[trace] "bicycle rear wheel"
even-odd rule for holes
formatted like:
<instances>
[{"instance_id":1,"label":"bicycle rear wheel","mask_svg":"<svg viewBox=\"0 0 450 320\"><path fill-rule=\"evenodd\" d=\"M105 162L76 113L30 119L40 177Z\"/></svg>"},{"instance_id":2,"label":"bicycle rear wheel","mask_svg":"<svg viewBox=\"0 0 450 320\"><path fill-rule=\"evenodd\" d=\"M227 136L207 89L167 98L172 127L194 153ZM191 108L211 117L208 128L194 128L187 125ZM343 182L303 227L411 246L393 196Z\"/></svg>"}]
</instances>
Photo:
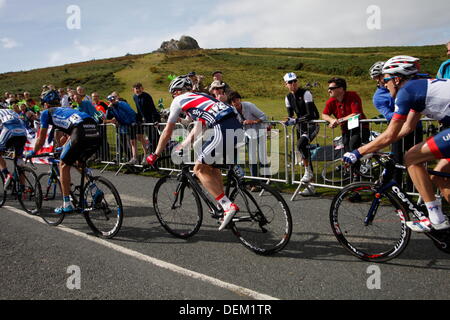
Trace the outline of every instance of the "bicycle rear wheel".
<instances>
[{"instance_id":1,"label":"bicycle rear wheel","mask_svg":"<svg viewBox=\"0 0 450 320\"><path fill-rule=\"evenodd\" d=\"M7 195L6 189L4 187L4 177L2 173L0 171L0 208L4 205L6 201Z\"/></svg>"},{"instance_id":2,"label":"bicycle rear wheel","mask_svg":"<svg viewBox=\"0 0 450 320\"><path fill-rule=\"evenodd\" d=\"M388 191L380 195L377 192L375 184L370 182L361 182L352 184L343 189L334 199L330 208L330 223L334 234L339 242L348 252L362 260L373 262L384 262L392 259L398 256L406 247L410 239L411 231L405 224L409 219L408 211L399 202L392 192ZM365 222L371 208L373 208L374 216L373 221L369 223Z\"/></svg>"},{"instance_id":3,"label":"bicycle rear wheel","mask_svg":"<svg viewBox=\"0 0 450 320\"><path fill-rule=\"evenodd\" d=\"M157 183L154 189L153 196L153 204L156 215L160 223L164 228L168 232L177 238L186 239L196 234L199 230L201 226L203 217L201 202L197 192L191 188L190 184L186 182L181 182L175 177L162 177Z\"/></svg>"},{"instance_id":4,"label":"bicycle rear wheel","mask_svg":"<svg viewBox=\"0 0 450 320\"><path fill-rule=\"evenodd\" d=\"M108 180L102 177L96 177L86 183L84 190L84 199L85 203L84 210L84 216L87 223L97 237L112 239L120 230L123 220L123 207L121 199L117 190L113 184Z\"/></svg>"},{"instance_id":5,"label":"bicycle rear wheel","mask_svg":"<svg viewBox=\"0 0 450 320\"><path fill-rule=\"evenodd\" d=\"M38 176L38 180L41 187L42 193L42 203L39 215L46 223L52 226L56 226L62 223L65 217L65 214L58 214L53 211L63 203L63 198L61 186L59 181L56 175L49 173L43 173Z\"/></svg>"},{"instance_id":6,"label":"bicycle rear wheel","mask_svg":"<svg viewBox=\"0 0 450 320\"><path fill-rule=\"evenodd\" d=\"M241 183L238 187L233 190L230 195L230 200L237 204L240 210L233 219L233 221L230 225L232 231L238 238L243 245L254 252L260 255L270 255L280 251L286 246L290 239L292 232L292 220L290 211L287 204L279 192L273 189L267 185L256 181L247 181ZM254 187L258 189L260 193L252 193L248 191Z\"/></svg>"},{"instance_id":7,"label":"bicycle rear wheel","mask_svg":"<svg viewBox=\"0 0 450 320\"><path fill-rule=\"evenodd\" d=\"M31 169L27 167L18 167L19 177L18 196L18 200L22 207L28 214L35 215L40 211L42 204L42 194L40 185L39 180L35 172Z\"/></svg>"}]
</instances>

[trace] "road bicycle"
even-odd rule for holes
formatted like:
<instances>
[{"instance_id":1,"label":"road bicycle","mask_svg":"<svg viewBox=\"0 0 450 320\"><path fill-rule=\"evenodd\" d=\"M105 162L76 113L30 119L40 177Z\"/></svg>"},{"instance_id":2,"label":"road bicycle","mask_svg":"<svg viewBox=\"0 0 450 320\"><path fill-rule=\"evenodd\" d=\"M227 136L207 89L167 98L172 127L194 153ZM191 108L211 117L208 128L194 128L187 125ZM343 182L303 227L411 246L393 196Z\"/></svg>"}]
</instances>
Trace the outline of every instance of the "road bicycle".
<instances>
[{"instance_id":1,"label":"road bicycle","mask_svg":"<svg viewBox=\"0 0 450 320\"><path fill-rule=\"evenodd\" d=\"M31 169L23 165L18 165L19 159L14 155L8 159L13 160L13 179L7 189L4 184L5 177L0 171L0 208L4 205L7 199L10 198L18 201L26 213L33 215L37 215L41 207L41 190L36 173Z\"/></svg>"},{"instance_id":2,"label":"road bicycle","mask_svg":"<svg viewBox=\"0 0 450 320\"><path fill-rule=\"evenodd\" d=\"M79 167L78 169L81 174L80 183L77 185L71 185L70 197L75 207L74 213L83 215L88 225L97 237L112 239L119 231L122 225L124 212L122 202L119 193L113 184L105 178L100 176L94 176L91 170L87 167L85 162L79 162ZM42 207L40 215L45 222L52 226L57 226L61 224L67 214L58 214L54 212L55 208L63 203L63 198L60 180L59 161L60 152L54 153L44 153L33 157L48 157L49 164L50 168L49 172L43 173L39 175L38 180L42 189Z\"/></svg>"},{"instance_id":3,"label":"road bicycle","mask_svg":"<svg viewBox=\"0 0 450 320\"><path fill-rule=\"evenodd\" d=\"M400 255L408 245L412 231L407 227L406 223L412 215L413 220L420 220L428 215L426 207L419 203L415 203L412 199L393 178L396 168L405 170L405 167L397 164L390 153L375 153L372 157L385 169L378 182L359 182L348 185L334 198L330 208L330 223L334 234L341 245L353 255L365 261L376 262L383 262L388 261ZM450 253L450 229L438 231L433 230L424 234L430 238L438 249L446 253ZM450 174L428 170L429 174L442 177L450 178Z\"/></svg>"},{"instance_id":4,"label":"road bicycle","mask_svg":"<svg viewBox=\"0 0 450 320\"><path fill-rule=\"evenodd\" d=\"M292 231L292 220L289 207L279 192L267 185L257 181L246 181L234 165L226 165L219 168L227 170L225 189L225 194L241 209L226 228L231 230L245 247L260 255L270 255L280 251L288 244ZM175 176L167 174L157 182L153 192L153 204L156 215L160 223L166 231L178 238L187 239L195 235L200 229L203 219L202 199L207 207L211 218L219 221L223 216L223 211L202 187L195 176L190 170L194 164L183 164L179 173ZM154 164L154 169L159 170L157 164L171 157L162 157ZM255 187L262 192L253 195L250 190Z\"/></svg>"}]
</instances>

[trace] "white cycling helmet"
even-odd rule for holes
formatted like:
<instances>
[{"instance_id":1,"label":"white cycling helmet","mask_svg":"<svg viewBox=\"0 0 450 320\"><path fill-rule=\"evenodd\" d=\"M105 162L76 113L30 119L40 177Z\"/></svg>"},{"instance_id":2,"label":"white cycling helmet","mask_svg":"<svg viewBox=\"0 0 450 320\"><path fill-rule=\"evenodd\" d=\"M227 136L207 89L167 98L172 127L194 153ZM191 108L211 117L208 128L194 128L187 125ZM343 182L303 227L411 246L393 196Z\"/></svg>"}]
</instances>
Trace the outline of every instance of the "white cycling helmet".
<instances>
[{"instance_id":1,"label":"white cycling helmet","mask_svg":"<svg viewBox=\"0 0 450 320\"><path fill-rule=\"evenodd\" d=\"M191 90L193 86L192 82L188 76L184 75L183 76L179 76L173 80L171 82L169 86L169 92L171 93L175 90L183 90L181 89Z\"/></svg>"},{"instance_id":2,"label":"white cycling helmet","mask_svg":"<svg viewBox=\"0 0 450 320\"><path fill-rule=\"evenodd\" d=\"M396 56L387 61L384 65L383 70L382 69L383 74L389 74L394 75L409 76L417 74L419 71L420 67L419 63L420 59L414 57L408 56Z\"/></svg>"},{"instance_id":3,"label":"white cycling helmet","mask_svg":"<svg viewBox=\"0 0 450 320\"><path fill-rule=\"evenodd\" d=\"M374 79L378 77L383 74L382 71L385 64L385 62L383 61L378 61L371 67L369 71L370 75L371 78Z\"/></svg>"}]
</instances>

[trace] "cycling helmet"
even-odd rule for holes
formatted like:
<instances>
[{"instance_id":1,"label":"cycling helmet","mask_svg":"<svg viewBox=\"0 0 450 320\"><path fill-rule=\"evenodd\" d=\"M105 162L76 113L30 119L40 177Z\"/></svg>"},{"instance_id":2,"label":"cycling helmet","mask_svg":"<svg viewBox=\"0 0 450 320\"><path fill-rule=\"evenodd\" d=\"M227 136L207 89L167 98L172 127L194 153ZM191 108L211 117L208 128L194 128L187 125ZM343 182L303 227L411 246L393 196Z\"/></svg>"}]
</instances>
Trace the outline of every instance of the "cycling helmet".
<instances>
[{"instance_id":1,"label":"cycling helmet","mask_svg":"<svg viewBox=\"0 0 450 320\"><path fill-rule=\"evenodd\" d=\"M387 61L384 65L383 70L382 69L383 74L387 74L405 76L410 76L414 75L418 73L420 68L419 61L420 59L414 57L408 56L396 56Z\"/></svg>"},{"instance_id":2,"label":"cycling helmet","mask_svg":"<svg viewBox=\"0 0 450 320\"><path fill-rule=\"evenodd\" d=\"M42 103L46 103L51 106L59 106L60 104L60 98L58 92L55 90L51 90L43 93L41 101Z\"/></svg>"},{"instance_id":3,"label":"cycling helmet","mask_svg":"<svg viewBox=\"0 0 450 320\"><path fill-rule=\"evenodd\" d=\"M188 76L184 75L183 76L179 76L172 80L169 86L169 93L171 93L175 90L179 90L184 89L191 90L193 86L192 82Z\"/></svg>"},{"instance_id":4,"label":"cycling helmet","mask_svg":"<svg viewBox=\"0 0 450 320\"><path fill-rule=\"evenodd\" d=\"M385 64L385 62L383 61L378 61L371 67L369 71L370 75L371 78L374 79L378 77L383 74L382 71Z\"/></svg>"}]
</instances>

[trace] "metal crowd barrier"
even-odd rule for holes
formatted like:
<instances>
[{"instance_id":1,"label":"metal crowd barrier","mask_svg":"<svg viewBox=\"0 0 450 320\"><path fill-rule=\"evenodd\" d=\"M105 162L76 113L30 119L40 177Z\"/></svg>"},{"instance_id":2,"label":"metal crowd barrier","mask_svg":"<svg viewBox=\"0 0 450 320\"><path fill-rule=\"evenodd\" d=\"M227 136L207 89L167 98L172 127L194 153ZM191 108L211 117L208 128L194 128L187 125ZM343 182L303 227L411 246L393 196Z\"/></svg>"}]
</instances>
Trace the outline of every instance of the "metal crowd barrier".
<instances>
[{"instance_id":1,"label":"metal crowd barrier","mask_svg":"<svg viewBox=\"0 0 450 320\"><path fill-rule=\"evenodd\" d=\"M273 121L268 121L263 124L263 131L251 131L252 127L246 127L246 139L238 145L237 152L242 156L239 164L245 172L245 177L249 179L261 180L268 183L277 182L299 186L290 200L294 200L302 188L301 179L306 171L300 163L300 159L297 149L297 126L287 127L283 122ZM102 125L103 141L96 160L105 165L104 170L111 165L119 166L117 174L126 166L142 168L142 162L149 153L153 152L156 148L159 137L166 124L146 124L138 126ZM342 134L341 128L330 129L327 122L319 120L311 122L319 124L320 128L319 133L309 146L314 174L312 186L336 189L340 189L349 184L350 179L344 179L340 160L344 152L342 142L339 138ZM361 124L368 123L371 134L370 140L385 130L388 124L385 119L360 120ZM174 145L182 141L193 127L192 123L177 123L175 133L170 144ZM427 137L435 134L437 130L431 130L439 127L438 122L428 119L422 120L424 133L423 140ZM370 178L358 178L369 180L378 179L379 173L373 164L367 163L365 168ZM170 159L160 165L160 169L172 172L180 171L180 165L174 164ZM415 194L414 186L405 178L403 182L409 193ZM328 177L325 170L336 166L334 176ZM137 162L133 164L128 163L134 156ZM170 155L170 147L163 156ZM383 151L391 151L390 146ZM137 149L133 155L133 148ZM192 154L191 160L195 160Z\"/></svg>"}]
</instances>

